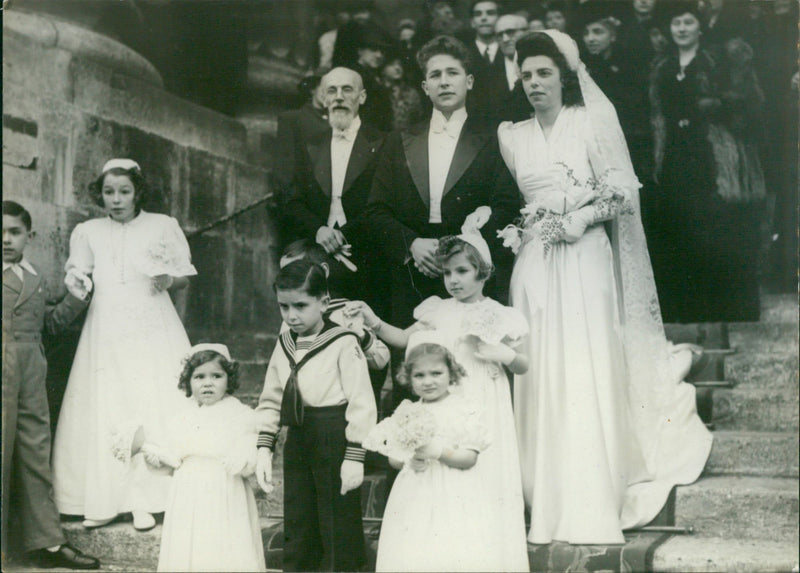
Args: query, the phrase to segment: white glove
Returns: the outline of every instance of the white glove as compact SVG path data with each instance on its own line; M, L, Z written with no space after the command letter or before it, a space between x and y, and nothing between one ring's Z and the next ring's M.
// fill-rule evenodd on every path
M349 460L344 460L341 466L340 475L342 484L341 491L341 495L345 495L347 493L360 487L363 482L364 474L364 470L363 463Z

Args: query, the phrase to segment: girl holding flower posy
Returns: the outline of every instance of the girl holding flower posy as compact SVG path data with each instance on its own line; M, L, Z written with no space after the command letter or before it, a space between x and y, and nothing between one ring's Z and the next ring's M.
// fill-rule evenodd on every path
M238 364L232 361L227 346L220 344L198 344L192 348L185 361L178 385L194 403L169 421L164 449L143 445L149 456L169 464L171 459L177 459L178 466L174 473L165 514L158 567L158 571L265 571L265 562L257 507L252 488L246 478L255 471L257 428L254 411L231 395L238 386Z
M403 383L409 384L421 401L414 403L404 400L390 418L385 419L372 430L364 442L365 447L388 456L391 464L400 471L392 487L384 514L378 547L376 571L505 571L503 548L493 543L492 521L487 518L491 497L474 465L488 445L488 431L477 406L459 391L466 372L448 349L441 344L441 337L436 331L418 331L410 337L407 355L400 377Z
M53 464L55 500L61 514L83 515L85 527L98 527L108 523L121 513L132 512L134 527L143 531L156 525L152 513L164 511L169 483L168 468L150 468L139 454L127 465L114 458L111 446L120 427L142 426L150 439L161 440L165 422L186 399L175 387L179 363L191 345L167 290L185 287L196 272L190 261L190 250L178 222L169 216L147 212L142 209L148 190L139 165L130 159L114 159L106 163L99 178L90 186L91 197L107 211L107 216L76 225L71 237L69 258L66 265L68 279L74 284L95 287L66 390L54 444Z
M434 296L423 301L413 312L417 322L405 330L383 323L366 304L356 302L346 309L352 313L363 313L365 322L384 342L397 347L406 347L412 334L429 329L436 330L466 370L467 376L462 384L464 395L484 407L491 445L481 455L475 468L491 497L491 503L482 519L492 524L484 543L501 549L502 560L497 566L504 571L529 571L525 533L521 474L507 369L517 374L527 370L527 357L521 349L527 333L527 324L521 313L484 296L483 288L492 271L492 261L488 245L479 232L491 213L489 207L481 207L466 218L461 235L441 238L436 255L443 272L445 286L452 298L444 299Z

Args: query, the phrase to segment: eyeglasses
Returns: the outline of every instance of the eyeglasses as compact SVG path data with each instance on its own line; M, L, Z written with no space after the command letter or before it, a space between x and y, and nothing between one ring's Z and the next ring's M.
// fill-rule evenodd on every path
M527 31L527 28L510 28L512 29L508 29L496 32L497 36L500 37L507 35L508 36L513 36L517 33L525 31Z

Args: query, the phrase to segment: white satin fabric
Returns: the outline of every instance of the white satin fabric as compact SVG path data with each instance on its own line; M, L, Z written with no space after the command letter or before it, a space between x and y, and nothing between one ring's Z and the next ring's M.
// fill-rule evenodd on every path
M529 344L530 370L515 380L515 413L522 467L525 500L531 509L530 543L545 543L556 540L578 544L623 543L622 529L647 523L659 512L673 484L693 482L701 472L710 450L711 437L695 413L694 388L681 382L691 361L685 356L674 362L661 326L657 302L647 329L628 319L626 283L634 277L620 268L618 233L621 219L638 219L638 195L634 177L626 189L634 213L617 216L610 237L603 224L594 225L575 243L558 242L546 250L540 240L526 242L517 255L510 290L513 306L523 312L532 328ZM499 126L500 151L518 183L526 203L567 214L586 202L586 188L564 185L560 173L569 168L578 182L601 176L613 163L601 160L594 126L586 107L563 108L546 139L536 119ZM650 391L641 392L642 373L646 367ZM631 336L646 336L638 345L630 343ZM642 344L649 344L648 356L641 356ZM614 180L624 181L616 172ZM684 366L680 372L673 364Z

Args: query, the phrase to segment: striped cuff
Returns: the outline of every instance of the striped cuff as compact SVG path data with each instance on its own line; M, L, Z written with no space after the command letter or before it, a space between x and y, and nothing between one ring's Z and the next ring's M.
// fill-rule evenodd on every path
M369 350L372 345L374 341L374 336L370 330L365 330L363 339L359 340L361 349L365 352Z
M259 432L257 443L257 448L262 448L264 447L274 451L274 447L276 438L276 433L263 432Z
M360 444L348 443L345 451L344 460L352 461L356 462L363 463L365 459L366 451Z

